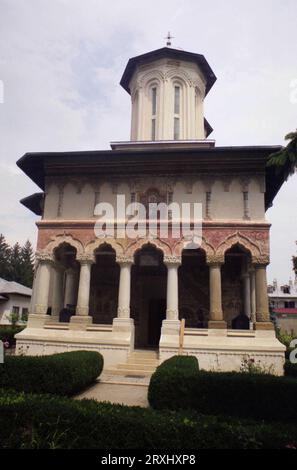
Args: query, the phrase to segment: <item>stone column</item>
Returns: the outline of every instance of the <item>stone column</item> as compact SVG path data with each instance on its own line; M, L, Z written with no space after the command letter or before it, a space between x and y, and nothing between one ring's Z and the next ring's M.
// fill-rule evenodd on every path
M266 271L266 267L267 263L263 264L255 264L255 272L256 294L256 318L255 329L268 330L275 328L270 320L269 306L268 299L267 286Z
M36 253L37 266L37 270L36 277L34 283L34 303L32 306L32 310L29 316L28 321L28 326L34 328L43 327L44 323L48 318L47 314L48 306L48 301L50 285L50 280L52 264L53 260L51 254L41 253Z
M251 322L255 322L256 320L256 297L255 278L255 270L252 268L250 271L250 287L251 301L250 299L251 305Z
M119 290L118 295L118 310L117 314L118 318L130 318L130 304L131 282L131 269L133 260L128 258L120 261L118 259L117 261L120 266Z
M60 312L63 307L64 287L64 268L56 263L53 266L53 286L52 303L51 307L52 307L51 317L52 321L59 321L59 316Z
M226 329L227 325L223 318L222 299L221 276L221 266L222 262L215 260L206 262L209 266L209 277L210 299L210 316L208 324L208 328L215 329Z
M80 329L86 327L92 323L92 318L89 314L89 305L90 289L91 271L91 267L95 260L93 255L81 255L77 257L81 267L80 269L79 282L77 304L76 311L76 315L72 316L70 322L70 329Z
M181 263L181 257L179 256L169 255L164 257L164 263L167 267L167 291L166 320L163 320L162 327L162 335L175 334L179 334L180 324L179 318L178 299L178 269Z
M118 302L117 317L113 321L113 332L118 333L128 333L130 338L130 342L131 350L134 346L134 321L130 317L130 307L131 285L131 270L134 258L122 255L117 255L116 260L120 267L119 287L118 294Z
M76 306L77 301L78 278L78 272L74 269L69 267L66 271L65 289L64 304L65 309L68 305Z

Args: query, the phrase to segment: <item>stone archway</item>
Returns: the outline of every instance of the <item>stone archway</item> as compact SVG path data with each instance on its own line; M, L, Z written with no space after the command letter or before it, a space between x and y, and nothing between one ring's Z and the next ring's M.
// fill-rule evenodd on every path
M225 261L221 268L222 280L222 301L224 316L228 328L248 329L251 315L250 286L250 269L252 256L249 250L244 247L239 243L236 243L225 251L224 256ZM248 316L248 322L246 319Z
M135 252L131 275L131 316L134 320L135 328L135 348L154 348L158 347L161 331L162 322L166 317L166 289L167 269L163 261L163 252L154 245L147 243Z
M91 270L90 293L89 310L89 314L93 319L93 323L98 324L112 324L113 320L117 315L119 282L119 276L120 268L116 261L116 253L114 248L108 243L102 243L95 249L94 254L95 262L92 266Z
M185 318L186 327L195 328L206 328L208 323L209 317L209 268L206 262L206 254L204 250L200 248L201 249L187 249L182 251L182 262L179 271L179 319Z

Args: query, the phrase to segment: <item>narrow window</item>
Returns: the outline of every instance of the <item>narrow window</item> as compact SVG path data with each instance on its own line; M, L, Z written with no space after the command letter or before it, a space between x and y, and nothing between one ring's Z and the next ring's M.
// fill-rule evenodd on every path
M174 113L176 114L180 114L180 88L179 86L175 86L174 104Z
M174 140L179 140L180 136L180 86L175 86L174 89Z
M157 104L157 88L155 87L153 87L151 91L152 95L151 94L152 104L152 114L151 133L151 138L152 140L156 140L156 122Z

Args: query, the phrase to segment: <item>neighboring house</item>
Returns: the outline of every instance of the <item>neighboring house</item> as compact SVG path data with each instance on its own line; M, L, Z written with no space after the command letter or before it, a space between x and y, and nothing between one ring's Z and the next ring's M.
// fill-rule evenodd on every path
M12 314L18 315L18 323L23 323L27 321L28 314L30 302L31 301L32 289L15 282L11 282L4 279L0 278L0 324L10 324Z
M273 282L273 284L268 286L269 303L272 316L275 320L276 324L282 331L286 331L289 333L297 334L297 277L294 283L291 279L288 284L279 286L276 279Z

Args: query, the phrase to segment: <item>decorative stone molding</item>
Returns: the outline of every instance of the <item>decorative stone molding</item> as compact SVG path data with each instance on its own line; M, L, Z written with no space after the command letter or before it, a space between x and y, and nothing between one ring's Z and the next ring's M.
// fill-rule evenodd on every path
M36 261L37 263L44 262L52 263L54 262L54 258L52 254L47 251L36 251L35 256Z
M113 238L107 238L106 236L106 238L93 240L86 245L85 249L85 253L89 253L91 254L95 252L100 246L104 245L108 245L112 248L113 248L117 256L119 256L123 254L124 253L124 249L121 243L115 239Z
M146 238L138 238L135 240L133 240L133 242L129 244L126 250L126 254L130 256L134 256L135 253L141 249L144 245L152 246L162 251L164 255L168 255L172 254L171 247L169 241L165 241L158 238L153 238L155 239L150 240Z
M178 319L178 310L168 309L166 311L166 320L174 320Z
M259 255L252 255L252 263L255 267L255 265L266 266L270 263L270 259L268 254L261 254Z
M54 250L58 248L61 245L65 243L69 244L71 246L76 249L77 254L80 254L84 252L84 249L82 243L71 235L69 234L64 233L55 236L51 238L51 240L47 245L45 248L45 251L53 255L54 254Z
M117 312L117 316L120 318L129 318L130 314L130 308L126 307L118 307Z
M134 259L133 257L122 254L123 255L117 255L116 258L116 262L121 265L122 264L132 264L134 263Z
M239 232L237 232L233 234L228 236L218 247L216 251L216 254L221 255L225 255L225 252L229 249L236 245L240 245L241 246L250 253L252 257L261 255L261 253L259 247L247 237Z
M77 261L81 264L89 264L95 263L95 258L93 254L94 253L81 253L76 256Z
M216 253L212 254L208 254L207 252L206 257L206 261L207 265L219 265L224 264L225 260L225 255L223 254L218 254Z
M175 265L180 265L181 263L181 256L175 255L165 255L163 260L165 265L170 265L168 266Z

